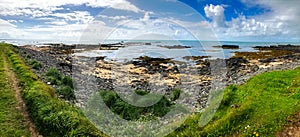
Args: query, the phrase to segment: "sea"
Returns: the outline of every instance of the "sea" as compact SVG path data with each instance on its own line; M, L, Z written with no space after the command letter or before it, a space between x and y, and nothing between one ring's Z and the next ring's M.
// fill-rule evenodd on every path
M188 56L210 56L211 59L220 58L229 58L233 56L235 52L253 52L257 51L252 47L259 46L286 45L288 44L295 45L300 45L300 42L252 42L230 41L207 41L185 40L108 40L97 43L89 42L54 40L45 40L11 39L0 39L0 42L10 43L19 46L27 45L46 46L51 43L75 44L96 44L103 43L107 44L123 42L128 44L125 48L121 48L118 50L92 50L78 53L74 53L74 55L81 56L93 57L104 56L106 60L124 61L132 60L141 56L147 56L157 58L171 58L175 60L182 61L184 60L183 57ZM224 49L215 46L220 46L222 45L238 45L240 49ZM170 49L162 46L174 46L176 45L187 46L191 48L175 49Z

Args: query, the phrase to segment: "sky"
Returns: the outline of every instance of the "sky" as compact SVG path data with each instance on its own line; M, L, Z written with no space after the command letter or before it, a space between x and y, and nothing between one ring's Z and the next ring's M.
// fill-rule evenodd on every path
M276 42L300 42L300 5L300 0L12 0L0 0L0 39L26 39L72 41L88 41L97 42L109 39L134 39L173 40L177 39L186 40L202 40L225 41L252 41L257 42L261 41Z

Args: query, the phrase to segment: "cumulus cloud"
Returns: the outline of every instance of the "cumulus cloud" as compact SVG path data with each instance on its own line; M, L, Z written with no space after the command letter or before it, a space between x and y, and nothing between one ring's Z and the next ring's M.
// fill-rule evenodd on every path
M68 23L64 21L53 21L51 22L45 22L45 24L59 25L67 25Z
M299 26L300 18L300 8L299 10L300 1L296 0L285 1L283 0L276 0L269 2L271 1L265 0L243 0L244 3L251 6L258 6L266 8L270 10L270 12L261 15L256 17L259 20L264 20L270 22L278 22L277 26L278 26L284 30L289 31L289 34L294 35L300 35L300 24Z
M63 5L82 5L84 4L88 6L95 7L113 8L115 9L131 11L135 12L139 12L143 11L131 3L125 0L73 0L23 0L12 0L14 1L7 0L3 0L1 1L0 2L0 15L34 15L37 17L44 16L53 12L54 11L61 10Z
M210 24L204 21L198 22L193 22L181 20L177 18L167 17L163 18L151 17L152 13L145 13L142 17L137 19L135 18L130 18L122 20L116 21L112 24L116 25L109 37L109 39L123 39L140 38L139 36L143 35L152 36L151 40L152 39L158 39L154 36L168 36L168 38L177 39L188 39L211 40L216 40L215 36L212 32Z
M288 40L293 38L296 39L300 34L300 26L298 25L300 21L300 11L297 6L300 4L300 2L290 1L273 1L271 2L267 0L243 0L244 3L249 6L258 6L263 7L271 11L258 15L248 17L241 15L236 18L234 18L230 21L225 21L224 18L225 17L224 12L227 9L219 5L207 5L204 9L206 16L212 19L212 25L216 33L220 39L235 39L244 37L245 38L254 37L258 37L262 39L267 38L265 39L277 37L277 39L283 39Z
M205 13L207 17L212 19L213 21L213 25L216 27L224 27L226 26L225 21L224 10L223 6L219 5L214 6L216 5L209 4L211 5L206 5L204 8Z
M73 21L83 23L87 23L94 19L94 17L90 15L90 13L86 11L71 11L73 12L65 13L54 13L49 15L52 16L56 18L61 18L67 21Z
M126 19L130 17L124 16L111 16L103 15L99 15L97 16L104 19L117 20Z
M64 10L63 5L71 5L75 6L84 5L95 8L101 7L102 8L108 8L127 11L138 13L143 13L144 11L140 9L128 1L126 0L25 0L15 0L11 1L7 0L2 0L0 3L0 16L8 16L15 17L11 20L6 20L0 19L0 33L6 34L6 33L17 38L24 38L28 36L31 38L44 39L60 38L63 39L77 39L79 40L82 33L86 28L89 23L95 18L87 11L73 11L69 10L65 11L59 11ZM24 17L28 18L32 22L40 21L44 22L36 25L24 28L18 28L14 23L21 23L24 21L17 18L20 17ZM113 17L109 16L105 16L108 18L113 19L125 19L125 16L117 16Z
M136 12L140 12L144 11L140 9L139 8L129 2L125 0L92 0L94 1L90 1L86 2L86 5L93 7L106 7L122 10L126 10Z

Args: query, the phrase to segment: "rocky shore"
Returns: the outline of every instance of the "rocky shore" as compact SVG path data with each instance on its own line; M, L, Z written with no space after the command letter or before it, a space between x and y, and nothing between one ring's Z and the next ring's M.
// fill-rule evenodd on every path
M115 91L125 96L130 94L133 90L144 90L148 92L158 93L168 95L174 89L182 89L188 98L180 100L180 103L188 104L195 108L191 109L198 111L205 107L208 99L210 90L213 89L223 88L223 85L212 87L214 80L222 81L225 85L234 84L242 84L255 75L268 71L279 70L292 69L300 66L300 46L286 45L263 47L254 47L260 50L257 52L239 52L229 59L211 59L207 56L199 56L183 57L190 62L188 63L174 60L170 58L152 58L147 56L143 56L126 62L119 62L112 60L105 60L105 57L100 56L91 58L87 57L74 56L72 53L76 52L75 46L55 45L43 47L29 46L19 47L19 53L25 58L33 58L39 61L43 64L44 68L34 71L39 75L43 74L51 67L57 68L60 72L68 76L72 76L76 82L77 88L75 92L77 100L76 106L84 106L91 95L95 92L101 90L108 90ZM108 47L116 48L120 48L119 45L108 45ZM222 70L218 72L212 70ZM175 48L183 48L179 46ZM102 46L101 50L105 50ZM218 67L218 69L212 69Z

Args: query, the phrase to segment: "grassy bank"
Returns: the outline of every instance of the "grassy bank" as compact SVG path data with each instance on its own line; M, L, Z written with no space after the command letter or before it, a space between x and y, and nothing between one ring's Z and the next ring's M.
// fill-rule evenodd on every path
M229 86L224 92L224 96L220 107L213 118L211 122L204 127L200 128L198 125L198 121L200 114L190 117L182 126L169 136L269 136L267 137L275 136L276 132L283 130L284 125L288 123L288 117L300 111L300 68L293 70L270 72L264 73L254 77L245 84L241 86Z
M7 68L5 68L4 63L4 56L3 52L0 52L0 135L1 137L14 136L29 136L29 130L26 126L25 122L25 118L23 116L17 108L18 106L17 101L15 96L15 92L12 87L12 83L10 78L9 78ZM1 49L3 48L0 45Z
M99 131L83 114L80 110L72 105L65 102L59 99L52 88L40 81L37 77L24 62L19 55L13 52L13 45L1 44L2 53L6 53L13 68L19 80L19 84L22 91L22 95L25 100L34 122L38 128L40 133L46 136L73 136L104 136L104 134Z

